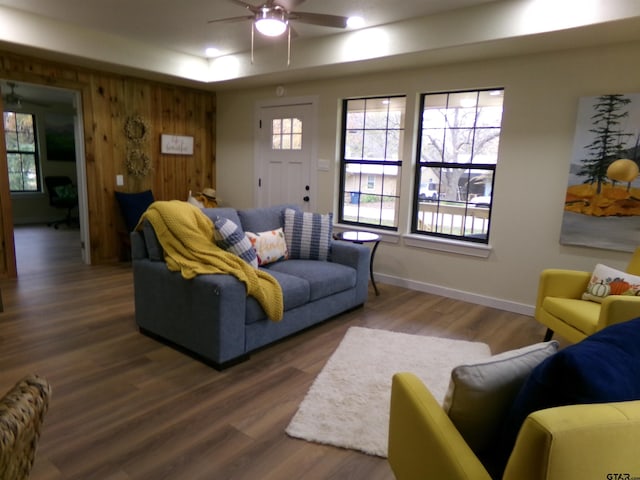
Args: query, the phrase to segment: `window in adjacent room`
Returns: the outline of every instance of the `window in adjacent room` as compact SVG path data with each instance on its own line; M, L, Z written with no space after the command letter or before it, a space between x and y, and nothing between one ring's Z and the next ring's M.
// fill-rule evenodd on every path
M426 94L421 97L421 116L419 123L418 154L415 180L414 209L412 219L412 233L422 234L488 244L495 170L497 165L503 105L503 89L487 90Z
M27 113L4 111L4 124L8 171L9 183L11 192L40 192L40 183L38 163L38 153L34 115Z
M344 100L343 115L339 215L339 221L343 223L397 230L403 143L404 139L405 111L406 98L402 96L389 97L364 98Z

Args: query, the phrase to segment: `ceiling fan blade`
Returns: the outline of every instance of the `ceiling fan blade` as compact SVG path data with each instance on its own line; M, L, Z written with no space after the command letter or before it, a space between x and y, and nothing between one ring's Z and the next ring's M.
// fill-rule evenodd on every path
M226 18L209 20L207 23L211 24L212 23L233 23L248 20L252 20L255 18L254 15L247 16L245 15L246 16L230 17Z
M288 16L289 20L295 20L303 23L336 28L347 28L347 17L341 16L303 12L290 12Z

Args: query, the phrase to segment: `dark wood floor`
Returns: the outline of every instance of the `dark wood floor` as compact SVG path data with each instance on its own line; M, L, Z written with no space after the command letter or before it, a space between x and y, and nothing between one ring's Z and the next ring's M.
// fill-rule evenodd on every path
M4 392L23 375L33 371L46 377L53 385L53 394L31 479L189 479L293 480L298 479L393 479L385 459L290 438L283 432L310 385L351 325L487 342L495 353L540 341L545 331L532 318L382 284L379 298L371 294L366 306L253 354L249 360L222 373L138 333L135 327L131 269L127 263L89 267L80 263L78 231L40 227L16 228L19 279L1 281L5 310L0 316L0 391Z

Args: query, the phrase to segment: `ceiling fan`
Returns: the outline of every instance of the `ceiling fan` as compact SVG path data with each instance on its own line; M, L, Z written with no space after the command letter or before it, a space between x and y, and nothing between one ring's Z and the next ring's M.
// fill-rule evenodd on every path
M333 28L347 28L348 17L326 14L321 14L289 10L283 5L275 0L268 0L260 5L254 5L241 0L229 0L252 13L248 15L211 20L207 23L230 23L252 20L251 35L251 60L253 64L254 30L266 36L276 37L288 32L289 51L287 64L290 64L290 44L292 29L289 23L291 21ZM293 8L306 0L291 0L287 3L293 4Z
M10 88L10 92L3 96L3 101L6 107L17 109L21 109L24 103L45 107L48 107L49 105L32 100L29 99L15 92L15 90L17 87L16 83L12 82L6 82L6 85Z

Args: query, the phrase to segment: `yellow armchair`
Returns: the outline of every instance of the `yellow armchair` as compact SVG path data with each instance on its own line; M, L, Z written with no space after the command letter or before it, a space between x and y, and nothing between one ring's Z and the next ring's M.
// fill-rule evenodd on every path
M536 320L547 327L545 341L549 341L555 332L571 342L577 342L607 326L640 317L640 297L636 296L616 295L610 295L603 299L601 303L582 299L582 295L586 290L591 276L591 272L556 269L546 269L541 274L539 282L535 313ZM640 246L635 252L626 270L631 275L640 275Z
M574 480L640 477L640 455L636 452L640 441L640 401L566 406L536 411L528 416L521 429L503 476L503 480ZM445 412L420 379L410 373L399 373L393 376L390 413L388 460L397 480L491 480L490 475L458 432Z

